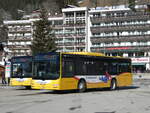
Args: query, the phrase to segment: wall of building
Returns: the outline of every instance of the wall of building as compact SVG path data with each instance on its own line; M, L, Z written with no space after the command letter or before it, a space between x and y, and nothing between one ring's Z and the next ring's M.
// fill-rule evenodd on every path
M92 23L90 27L91 31L91 44L92 42L91 51L94 52L100 52L104 53L109 56L120 56L129 57L133 59L141 58L142 59L149 59L150 55L149 53L150 49L150 12L147 12L146 8L148 8L144 5L138 5L140 6L136 6L138 11L134 12L130 10L130 9L123 6L117 7L117 9L113 8L107 8L109 9L101 8L94 9L90 11L89 10L91 20L91 24ZM136 72L138 71L143 72L150 69L149 66L149 60L148 60L143 63L143 61L135 63L133 60L133 66Z
M56 42L58 46L58 51L83 51L100 52L104 53L109 56L121 56L133 58L149 58L150 56L150 18L150 14L147 10L145 5L140 5L136 6L138 12L134 12L125 6L121 6L111 7L99 7L93 9L89 9L86 7L68 8L62 9L62 16L49 17L49 20L54 29L57 40ZM23 20L9 21L3 22L8 26L9 30L8 35L9 36L8 43L8 51L6 51L12 55L18 54L16 55L25 55L30 54L30 50L29 45L31 45L31 41L33 38L33 22L39 20L34 18L35 19ZM139 65L144 71L149 69L149 60L143 66L142 63L144 62L139 62L135 65L135 69Z

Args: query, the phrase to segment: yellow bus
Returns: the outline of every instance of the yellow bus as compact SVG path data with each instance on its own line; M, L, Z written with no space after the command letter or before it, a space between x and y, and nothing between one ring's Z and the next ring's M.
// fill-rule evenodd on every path
M23 86L27 88L25 89L29 89L31 88L32 74L32 58L34 57L30 56L15 56L17 57L12 57L11 62L11 72L10 85L13 86Z
M108 87L112 90L114 90L118 87L124 86L128 86L132 84L131 64L131 60L127 58L117 57L112 57L104 56L106 55L100 53L84 52L57 52L51 53L45 53L34 56L33 67L34 67L33 71L32 88L35 89L39 89L60 90L69 90L76 89L80 91L78 92L84 92L86 89L91 88L103 88Z

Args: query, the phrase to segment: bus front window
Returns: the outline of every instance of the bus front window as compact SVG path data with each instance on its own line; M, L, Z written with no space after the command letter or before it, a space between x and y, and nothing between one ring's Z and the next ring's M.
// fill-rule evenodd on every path
M23 77L21 78L26 77L31 77L32 75L32 62L22 62L18 63L17 61L17 63L13 63L12 66L12 77Z
M52 80L60 78L59 77L59 67L58 63L54 60L55 61L38 61L37 63L37 60L34 64L34 78L37 79L35 78L40 79L45 79L43 80L48 79L52 79Z

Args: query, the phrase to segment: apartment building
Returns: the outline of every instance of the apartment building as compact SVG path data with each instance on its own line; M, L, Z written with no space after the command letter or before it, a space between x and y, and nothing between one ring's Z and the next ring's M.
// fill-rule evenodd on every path
M30 48L32 37L32 28L31 21L29 20L13 20L11 21L4 21L4 23L8 28L8 35L9 39L8 37L7 47L7 51L6 51L8 55L8 56L12 57L10 56L15 56L30 55L31 51L30 52Z
M63 49L61 50L64 51L88 51L90 49L88 45L88 40L89 42L88 35L88 8L86 7L77 7L75 8L70 8L62 9L63 17L63 32L62 30L63 35L61 39L60 38L61 42L62 43L58 43L61 44Z
M50 15L49 20L54 30L57 40L56 40L58 51L70 52L77 51L83 51L100 52L104 53L109 56L120 56L129 57L132 59L134 71L138 71L143 72L146 70L150 70L150 14L147 10L147 6L143 5L136 6L137 11L135 13L128 8L124 6L120 5L121 6L109 7L105 7L93 8L89 9L86 7L80 7L68 8L62 9L62 15L56 15L52 17ZM30 49L31 41L33 38L34 21L37 21L38 16L35 18L29 18L26 20L6 21L5 23L8 27L9 31L8 36L9 36L8 43L8 53L13 56L20 55L30 55L31 53Z
M18 56L31 55L31 51L30 47L31 45L31 41L33 40L34 26L34 22L38 20L39 20L39 12L33 13L33 14L26 16L25 17L23 20L14 20L4 21L4 23L8 28L8 33L7 48L5 52L6 52L8 58L7 59L11 58L13 56ZM62 16L60 17L50 17L49 20L50 21L52 26L56 29L60 27L58 26L62 26L63 20Z
M90 25L91 33L91 44L92 42L91 51L94 52L100 52L104 53L109 56L121 56L128 57L132 58L133 62L133 67L135 71L142 71L149 70L150 66L150 58L149 60L150 54L150 12L147 11L146 6L142 5L143 6L137 6L137 11L135 12L132 11L128 8L123 7L125 6L119 6L114 9L110 8L104 9L100 8L102 9L93 10L89 11L91 26Z
M72 8L62 9L62 15L49 16L48 20L49 20L51 24L50 24L53 28L55 32L56 38L57 38L56 42L58 46L58 51L84 51L87 49L89 49L86 42L90 39L87 38L87 24L88 11L86 7L81 7L83 8L78 7L76 8ZM14 56L31 55L30 45L33 38L34 26L34 22L38 20L39 18L39 12L35 12L29 16L24 16L27 18L24 20L20 20L4 21L4 23L8 28L8 34L9 40L8 38L7 49L8 47L7 53L10 57Z

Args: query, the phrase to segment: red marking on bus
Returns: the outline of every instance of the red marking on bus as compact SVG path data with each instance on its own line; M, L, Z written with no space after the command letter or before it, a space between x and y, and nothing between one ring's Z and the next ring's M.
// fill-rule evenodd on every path
M74 79L79 80L79 78L75 76L74 75Z

